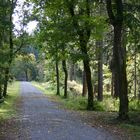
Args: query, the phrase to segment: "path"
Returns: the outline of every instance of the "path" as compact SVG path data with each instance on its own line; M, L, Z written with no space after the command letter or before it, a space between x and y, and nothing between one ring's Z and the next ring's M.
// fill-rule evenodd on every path
M96 129L83 123L78 117L69 111L66 111L58 108L58 105L48 100L46 96L44 95L37 89L29 83L27 82L22 82L21 85L21 89L22 103L20 107L19 116L13 120L12 120L11 124L12 123L9 127L15 127L12 129L8 129L9 133L8 132L9 135L2 137L0 137L0 140L116 140L118 139L112 136L108 133L99 129Z

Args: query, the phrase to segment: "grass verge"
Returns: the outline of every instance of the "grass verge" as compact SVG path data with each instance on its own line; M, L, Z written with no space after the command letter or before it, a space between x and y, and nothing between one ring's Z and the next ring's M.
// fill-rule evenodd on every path
M125 122L119 122L115 121L115 117L117 116L117 112L115 111L118 111L119 101L111 98L107 96L104 97L104 102L97 102L96 105L97 110L102 112L93 111L89 112L86 111L87 100L88 99L78 96L74 96L70 95L68 99L64 99L63 96L56 96L56 86L49 83L41 83L33 82L33 86L34 85L45 93L52 101L58 102L63 105L61 106L64 108L74 110L86 110L81 113L85 116L84 120L87 120L85 119L90 120L89 124L93 125L93 126L97 123L96 127L97 125L102 126L102 124L105 128L109 128L114 133L116 133L116 135L119 135L124 132L125 133L120 136L127 135L127 139L130 140L140 140L140 112L133 111L135 112L130 111L130 121L123 123ZM132 106L130 103L130 107ZM60 90L63 91L63 89ZM63 93L60 94L63 95ZM111 112L114 111L116 112ZM69 94L71 94L70 92ZM91 118L92 115L92 119ZM92 121L91 123L91 119ZM89 119L88 118L89 116Z
M60 96L56 96L56 92L55 85L53 85L46 83L42 83L32 82L32 84L42 91L44 94L45 92L45 95L53 101L58 102L64 106L62 107L67 109L74 110L86 110L87 103L87 99L80 96L75 96L69 94L71 93L67 93L70 95L69 96L66 100L63 96L63 89L59 90L61 91ZM70 92L69 90L68 92Z
M123 123L118 126L128 131L126 132L130 135L131 139L132 140L140 140L140 126L127 123Z
M8 90L8 95L4 100L4 102L0 104L0 120L4 120L9 119L15 116L16 114L16 112L15 103L19 96L19 82L14 82L10 84L9 83Z

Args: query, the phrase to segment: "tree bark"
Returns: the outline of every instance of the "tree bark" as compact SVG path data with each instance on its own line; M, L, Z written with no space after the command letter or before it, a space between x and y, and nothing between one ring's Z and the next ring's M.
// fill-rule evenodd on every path
M84 34L83 36L83 32L79 37L80 39L80 43L81 51L83 55L84 56L85 56L83 60L85 75L86 73L86 78L88 93L88 102L87 109L89 110L93 110L93 89L91 77L90 63L89 65L90 62L87 50L87 39L86 41L84 37L83 39Z
M123 17L123 7L122 0L115 0L116 11L115 16L112 8L112 1L110 0L106 0L108 16L109 16L110 22L113 25L114 29L114 35L113 50L113 54L114 58L113 59L115 75L114 76L115 80L117 81L118 87L114 89L115 91L119 96L120 103L119 106L119 114L118 118L122 120L127 120L128 118L128 91L127 87L128 87L127 83L126 68L126 53L125 46L123 49L122 45L122 41Z
M83 55L83 60L84 70L86 74L87 85L88 93L88 102L87 109L89 110L93 110L93 90L91 78L90 61L88 53L87 46L91 33L91 29L89 23L89 21L87 20L85 21L85 25L83 25L82 29L79 25L77 16L74 9L75 8L74 1L69 1L67 0L67 5L72 18L72 22L75 29L79 38L80 48L81 52ZM84 16L82 15L86 16L85 15L89 18L90 18L90 0L86 0L85 7L85 12L84 12L80 15Z
M87 86L88 90L88 102L87 109L89 110L93 110L93 90L91 78L91 72L89 64L89 61L85 60L83 61L84 65L84 69L86 73Z
M136 46L135 46L135 58L134 58L134 97L136 99L137 96L137 68L136 68L136 63L138 63L136 62L137 61L137 56L136 56ZM135 44L136 45L136 44Z
M57 87L57 93L55 94L60 95L60 85L59 80L60 82L59 77L59 71L58 64L58 60L56 60L56 75Z
M102 50L103 48L102 49L103 45L103 41L99 41L97 42L98 52L98 96L97 97L98 101L102 101L103 99L103 59L102 52L103 54Z
M10 15L9 18L10 16L9 20L10 24L9 29L9 48L10 52L9 50L10 54L9 52L9 59L8 61L9 65L7 69L6 67L5 74L4 85L3 96L6 97L7 93L7 89L9 78L10 67L13 59L13 49L14 51L13 44L13 26L12 17L13 13L17 0L13 1L15 0L12 0L11 3L10 11Z
M3 92L3 96L6 97L7 95L7 89L9 78L9 68L6 68L5 73L4 86Z
M117 72L114 72L113 70L114 80L113 78L114 82L113 80L114 89L114 93L113 97L117 99L119 96L119 79L114 77L118 76L117 75Z
M112 72L111 81L111 96L114 97L114 74Z
M85 97L87 93L87 87L86 74L84 70L83 73L83 77L82 75L83 79L83 83L82 96Z
M124 49L124 48L121 47L122 30L122 25L117 25L115 26L114 27L114 43L115 59L116 61L115 62L116 66L115 71L116 69L115 79L117 79L118 83L118 90L114 92L118 93L116 92L118 92L119 97L120 101L119 112L119 117L121 120L125 120L128 119L128 91L127 87L128 87L127 83L126 68L126 53Z
M64 81L64 98L67 98L68 94L67 96L67 84L68 74L66 64L66 60L62 60L62 65L65 76Z
M2 85L0 83L0 98L1 100L3 96L2 93Z

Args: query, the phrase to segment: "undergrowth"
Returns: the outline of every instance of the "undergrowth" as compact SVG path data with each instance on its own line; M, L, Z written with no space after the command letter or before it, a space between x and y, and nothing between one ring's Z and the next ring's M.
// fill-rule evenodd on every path
M0 120L3 120L12 118L16 114L15 103L19 95L19 82L12 82L14 83L10 83L8 87L8 91L7 95L9 95L5 98L3 103L0 103Z
M76 95L71 92L73 91L68 90L68 97L66 100L63 96L63 88L60 89L61 93L60 96L56 96L56 85L55 85L51 83L41 83L33 82L34 85L41 90L53 101L53 100L56 102L62 103L63 108L65 108L73 110L86 110L87 104L87 97L82 97L81 95L75 96ZM140 105L139 101L135 100L131 100L129 103L129 107L130 113L129 112L130 120L127 122L119 122L115 124L114 122L113 122L115 126L117 125L118 127L123 128L126 133L130 133L130 136L135 140L139 140L140 138ZM94 102L94 111L101 111L105 113L110 112L118 112L119 105L119 101L118 99L114 99L107 93L104 94L104 99L102 102L98 102L96 99ZM109 118L108 119L109 121Z

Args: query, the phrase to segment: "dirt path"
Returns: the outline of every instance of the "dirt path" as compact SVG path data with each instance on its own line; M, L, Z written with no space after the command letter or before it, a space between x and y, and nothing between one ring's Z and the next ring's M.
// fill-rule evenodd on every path
M114 136L113 136L105 131L89 126L81 121L81 119L75 114L69 111L66 111L58 108L58 105L48 100L46 96L45 96L37 89L29 83L27 82L22 82L21 85L21 100L22 98L21 104L18 109L19 111L19 115L15 118L4 123L2 126L1 130L5 133L0 135L0 140L119 140Z

